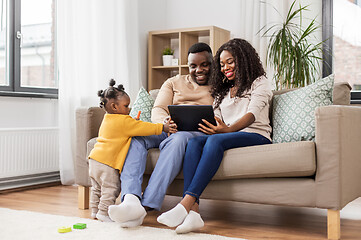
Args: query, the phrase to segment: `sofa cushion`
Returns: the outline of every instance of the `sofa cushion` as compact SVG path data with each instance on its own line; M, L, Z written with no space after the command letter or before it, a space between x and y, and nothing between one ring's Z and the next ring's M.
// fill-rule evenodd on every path
M225 151L223 160L218 170L213 179L216 180L246 178L283 177L294 177L313 176L316 170L315 143L311 141L305 141L301 142L295 142L275 144L271 144L256 146L232 149ZM150 174L154 168L159 155L159 149L151 149L148 153L147 165L145 172L146 174ZM183 174L181 173L176 177L179 179L183 179Z
M279 95L274 96L273 101L273 143L301 141L310 141L315 139L315 108L332 104L332 93L334 76L331 75L327 77L317 81L314 83L302 88Z
M312 141L304 141L302 142L296 142L272 144L232 149L225 151L224 158L218 170L213 179L216 180L228 179L247 178L281 177L301 177L314 175L316 170L315 143ZM145 174L150 175L154 168L158 159L160 152L158 148L149 149L148 153ZM87 145L87 151L90 152L96 142L96 138L92 138ZM183 179L183 174L181 173L175 178Z
M138 115L138 111L141 111L140 120L148 122L151 122L151 111L153 107L154 103L153 99L147 91L142 87L139 91L135 101L129 114L130 116L134 118Z

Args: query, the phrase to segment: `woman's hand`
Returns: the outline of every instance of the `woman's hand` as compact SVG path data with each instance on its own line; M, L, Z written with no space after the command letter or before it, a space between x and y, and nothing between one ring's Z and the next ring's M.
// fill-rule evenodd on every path
M214 125L208 122L207 120L203 119L202 120L205 124L206 125L200 124L199 123L200 128L197 129L203 132L203 133L211 135L214 134L221 133L225 133L230 132L230 128L220 119L221 118L215 117L216 123L217 121L217 126Z

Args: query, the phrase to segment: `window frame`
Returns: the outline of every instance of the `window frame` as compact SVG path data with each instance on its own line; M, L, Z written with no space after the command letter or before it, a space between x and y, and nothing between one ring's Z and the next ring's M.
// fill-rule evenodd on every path
M8 65L7 70L7 76L9 81L9 85L5 86L0 86L0 96L21 97L44 98L58 98L58 88L25 87L21 87L21 54L20 43L21 39L16 38L17 32L21 32L21 0L7 0L7 10L6 8L8 22L7 27L7 44L8 54L7 61ZM54 39L56 39L56 24L54 24ZM56 61L56 48L54 44L54 58ZM55 78L57 71L55 63L54 76Z
M323 58L322 67L322 77L326 77L333 73L333 61L332 57L333 47L333 0L322 0L322 38L323 44L322 42L322 47L324 50L322 54L322 60Z

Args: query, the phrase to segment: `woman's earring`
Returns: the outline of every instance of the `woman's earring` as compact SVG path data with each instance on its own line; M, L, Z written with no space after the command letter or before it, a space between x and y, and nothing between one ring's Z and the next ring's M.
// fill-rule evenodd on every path
M222 80L222 81L224 84L227 79L226 75Z

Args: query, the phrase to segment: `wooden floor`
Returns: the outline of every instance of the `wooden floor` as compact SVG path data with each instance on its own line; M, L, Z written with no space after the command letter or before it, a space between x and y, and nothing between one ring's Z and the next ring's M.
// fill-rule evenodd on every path
M225 201L205 200L201 200L200 210L206 226L198 232L248 239L250 240L257 239L275 239L280 240L285 239L307 240L326 239L327 232L326 227L326 210L306 208L296 208L239 203ZM5 193L0 193L0 207L20 210L24 210L69 216L74 216L86 218L90 217L90 210L79 210L77 207L77 187L71 186L54 186L17 192ZM361 197L348 205L341 211L341 239L361 240ZM144 226L149 226L162 228L163 226L157 223L156 218L161 212L153 211L148 213L144 221ZM166 196L163 206L162 211L168 210L177 204L180 198L178 197Z

